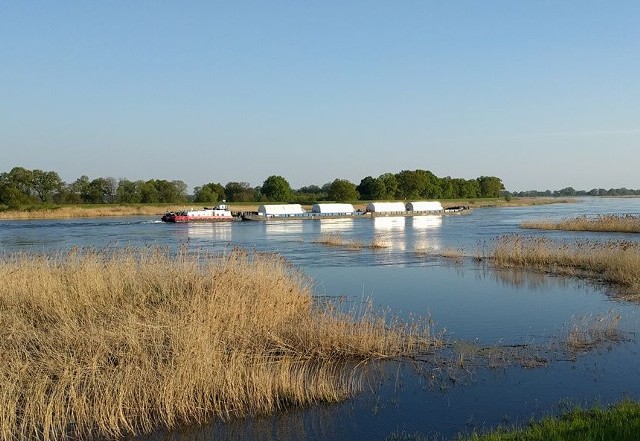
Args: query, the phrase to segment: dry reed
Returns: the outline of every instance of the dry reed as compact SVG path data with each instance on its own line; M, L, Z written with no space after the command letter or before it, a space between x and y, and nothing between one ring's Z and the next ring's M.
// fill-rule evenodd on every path
M195 256L183 251L173 255L164 250L146 249L142 250L74 250L54 256L16 255L0 258L0 371L0 438L8 440L42 440L113 438L148 432L162 425L167 427L214 418L226 419L270 412L286 406L343 399L360 387L354 370L345 368L369 359L401 356L429 350L436 342L427 325L392 323L366 309L357 315L314 305L309 281L279 257L235 250L223 256Z
M593 217L581 216L575 218L558 221L553 221L547 220L523 222L522 228L552 230L576 231L605 232L640 233L640 216L626 214L624 215L600 215Z
M314 242L316 243L334 247L340 247L352 250L359 250L365 247L360 241L356 240L348 240L343 238L341 234L336 232L322 234L321 238Z
M597 316L585 316L576 318L567 333L565 344L570 351L584 351L592 349L604 343L618 342L624 340L625 336L620 330L618 325L621 318L619 314L609 312L609 314Z
M497 266L508 267L534 267L557 274L586 276L603 282L615 284L625 288L625 297L630 298L640 298L640 243L625 241L611 241L607 242L589 241L577 241L573 243L565 243L555 242L545 238L535 237L526 238L518 235L503 236L497 239L490 257Z
M142 204L138 205L85 205L35 208L31 210L14 210L0 211L0 219L5 220L48 219L85 218L108 217L131 216L160 216L168 210L175 209L175 206L163 205L149 205Z

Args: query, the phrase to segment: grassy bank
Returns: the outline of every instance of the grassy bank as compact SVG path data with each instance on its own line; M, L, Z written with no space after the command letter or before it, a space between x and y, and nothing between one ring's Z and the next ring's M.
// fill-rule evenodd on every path
M558 221L551 221L547 220L523 222L522 228L552 230L578 231L599 232L611 232L640 233L640 216L628 215L601 215L593 217L589 217L583 216L575 218Z
M142 204L120 205L111 205L86 204L82 205L45 206L33 206L18 210L8 210L0 211L0 220L29 219L54 219L77 218L114 217L121 216L160 216L169 210L176 209L175 205L152 205Z
M456 437L456 441L547 441L551 440L566 441L633 441L640 439L640 403L634 401L626 400L607 408L597 407L589 409L576 408L560 416L545 418L539 421L533 421L523 427L501 427L486 433L474 433L470 435L460 435ZM385 438L385 441L441 441L442 437L429 437L419 433L396 432Z
M636 300L640 299L640 243L623 241L607 242L585 241L577 241L571 244L559 243L543 238L527 238L516 235L498 238L489 254L480 258L490 258L495 265L505 267L532 267L555 274L575 276L584 276L622 287L627 298Z
M271 412L286 406L343 399L359 388L357 371L352 367L369 359L401 356L427 351L438 343L425 324L390 324L365 308L357 312L344 312L314 304L308 281L277 256L234 251L224 256L195 256L182 252L175 256L160 250L74 251L54 256L4 256L0 261L0 359L0 439L63 439L68 435L78 439L113 438L150 431L155 428L216 418L224 419Z
M598 441L602 440L633 441L640 439L640 404L632 401L625 401L606 409L597 407L589 410L577 409L558 417L550 417L537 422L530 423L526 428L518 429L502 428L483 435L476 434L469 437L460 438L460 440L475 441L543 441L552 440L575 441Z

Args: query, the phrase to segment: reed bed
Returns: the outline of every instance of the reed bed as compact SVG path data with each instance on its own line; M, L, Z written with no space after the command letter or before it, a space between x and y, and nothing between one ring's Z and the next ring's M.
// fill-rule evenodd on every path
M548 220L524 222L521 227L531 229L556 230L573 231L606 232L640 233L640 216L627 214L622 215L600 215L593 217L582 216L574 218L557 221L552 221Z
M489 256L497 266L508 267L532 267L558 274L584 276L623 287L625 298L640 299L640 243L625 241L611 241L607 242L589 241L576 241L572 243L562 243L539 237L533 237L527 238L516 234L499 238L495 242L493 250Z
M357 240L343 238L340 233L332 232L334 233L329 233L323 234L321 238L315 241L315 243L321 244L334 247L340 247L352 250L360 250L365 248L380 249L389 248L391 245L390 241L384 239L384 238L377 236L372 239L371 243L367 244Z
M26 210L14 210L0 211L0 219L5 220L48 219L83 218L133 216L161 215L168 210L175 209L175 206L163 205L147 205L141 204L139 205L88 205L66 206L42 207L36 207Z
M361 387L357 366L368 360L424 353L438 344L427 323L403 323L390 321L366 308L349 312L313 301L310 281L279 257L235 250L217 257L154 249L114 250L73 250L55 255L4 255L0 260L0 377L0 439L13 440L112 439L183 424L272 412L287 406L343 399Z

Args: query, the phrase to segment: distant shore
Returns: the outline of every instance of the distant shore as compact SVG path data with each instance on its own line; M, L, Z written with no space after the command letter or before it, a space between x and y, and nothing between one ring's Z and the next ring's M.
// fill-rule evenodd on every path
M162 216L165 212L192 207L200 207L207 204L197 203L184 203L182 204L133 204L127 205L101 204L66 205L47 207L30 207L26 209L0 211L0 220L58 219L107 217L142 216ZM530 198L513 198L508 201L503 198L446 200L440 200L445 208L457 206L463 206L471 208L492 207L509 207L526 206L573 202L570 198L532 197ZM234 212L255 212L262 203L258 202L250 202L248 203L229 203L230 210ZM353 204L356 209L365 210L368 201L359 201ZM305 209L310 210L312 205L302 205Z

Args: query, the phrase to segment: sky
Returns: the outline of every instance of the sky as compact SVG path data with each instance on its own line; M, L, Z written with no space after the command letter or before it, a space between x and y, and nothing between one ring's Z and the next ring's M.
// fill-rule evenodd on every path
M640 187L640 1L490 1L421 0L191 1L34 1L0 0L0 173L17 166L58 172L66 183L79 177L183 180L191 188L211 182L247 182L255 187L272 175L283 175L294 188L346 178L357 185L363 177L423 168L439 176L472 179L481 176L500 176L508 191Z

